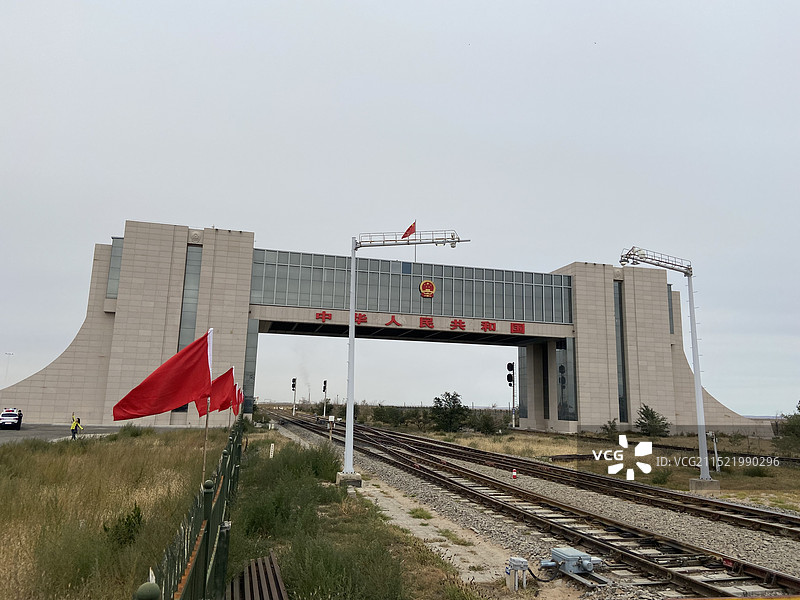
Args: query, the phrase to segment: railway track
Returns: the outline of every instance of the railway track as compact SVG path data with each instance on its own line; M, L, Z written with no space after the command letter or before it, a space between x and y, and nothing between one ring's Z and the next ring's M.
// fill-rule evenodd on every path
M578 545L603 558L608 574L617 581L637 586L655 586L667 595L691 595L703 597L732 597L800 594L800 579L767 568L682 542L564 504L454 463L441 456L415 446L412 440L402 440L381 430L358 427L353 437L358 451L400 468L418 477L498 513L566 540L572 545ZM327 429L307 420L286 419L292 423L318 434L328 436ZM462 454L458 459L471 460Z
M754 530L767 532L800 541L800 517L767 509L746 506L712 498L699 496L612 477L575 470L534 460L474 449L467 447L406 434L359 426L358 431L375 431L386 437L410 444L423 450L434 454L510 471L515 468L518 473L612 496L647 505L685 513Z

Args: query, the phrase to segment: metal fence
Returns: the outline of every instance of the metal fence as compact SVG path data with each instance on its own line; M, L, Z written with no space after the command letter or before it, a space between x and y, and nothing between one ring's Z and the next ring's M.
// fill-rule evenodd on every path
M242 447L243 421L241 415L233 425L226 447L223 451L217 468L211 477L204 482L202 491L197 494L190 509L184 518L173 541L165 550L163 560L152 569L155 580L142 585L133 597L137 600L215 600L224 597L228 554L229 516L229 504L237 488Z

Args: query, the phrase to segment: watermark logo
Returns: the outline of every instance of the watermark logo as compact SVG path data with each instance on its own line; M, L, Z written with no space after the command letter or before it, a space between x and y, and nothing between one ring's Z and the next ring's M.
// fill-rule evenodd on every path
M622 450L600 450L602 451L591 450L595 460L618 461L614 464L608 466L608 475L615 475L621 472L625 467L624 459L626 453ZM636 443L634 450L634 457L640 457L647 456L652 454L652 442L650 441ZM651 472L652 468L648 463L636 461L636 465L643 473L647 474ZM627 450L629 447L626 435L622 434L619 437L619 446ZM626 473L626 480L635 480L635 472L633 468L627 468Z

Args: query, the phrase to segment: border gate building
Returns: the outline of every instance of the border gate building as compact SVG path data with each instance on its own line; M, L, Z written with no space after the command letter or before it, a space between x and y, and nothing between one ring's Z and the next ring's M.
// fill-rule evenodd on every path
M388 339L517 346L520 427L565 432L595 430L615 418L622 431L632 428L642 403L665 415L675 433L696 431L693 375L683 350L679 292L671 290L663 269L575 262L550 273L357 258L356 337ZM245 393L245 413L253 408L258 333L348 336L350 257L254 248L254 234L249 232L127 221L123 237L95 247L86 319L70 346L47 367L0 392L0 403L22 409L27 423L62 423L75 411L87 424L112 424L112 406L168 358L213 326L213 372L215 377L234 365L236 381ZM730 410L704 391L705 420L717 430L770 435L769 423L746 418ZM192 408L135 420L143 425L201 426L201 420ZM212 412L211 425L227 425L228 415Z

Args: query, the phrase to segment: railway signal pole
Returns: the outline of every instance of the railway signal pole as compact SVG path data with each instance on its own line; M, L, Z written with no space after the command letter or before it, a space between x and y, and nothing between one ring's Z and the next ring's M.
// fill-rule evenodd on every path
M697 338L693 284L693 269L690 261L633 246L629 249L623 249L620 259L620 264L625 265L629 262L633 265L644 263L681 273L688 279L689 311L693 361L694 379L700 464L700 482L713 481L710 475L708 461L708 454L704 413L698 345ZM713 489L715 486L700 485L704 488ZM715 489L719 490L718 483Z
M356 284L356 251L361 248L368 247L401 246L414 246L428 244L456 247L458 243L471 241L462 239L455 230L441 230L416 232L415 230L409 234L398 232L376 233L363 233L351 238L350 281L349 327L348 356L348 364L344 466L342 473L337 474L337 483L346 482L352 482L356 485L360 485L360 477L354 472L353 463L354 404L355 398L354 383L355 340Z

